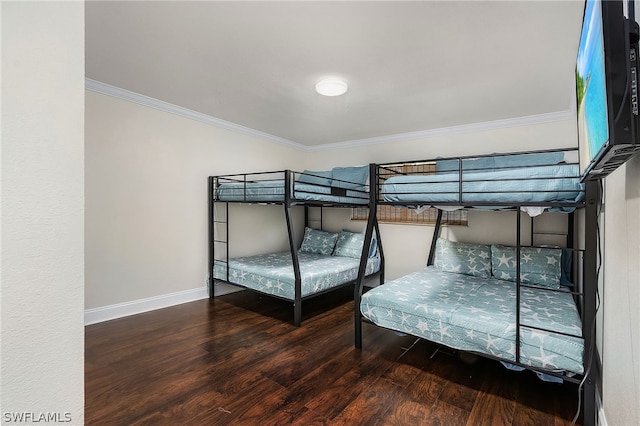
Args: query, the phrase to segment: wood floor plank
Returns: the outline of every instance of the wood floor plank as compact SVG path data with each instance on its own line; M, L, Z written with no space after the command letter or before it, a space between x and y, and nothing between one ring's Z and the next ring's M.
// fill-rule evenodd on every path
M463 364L459 364L447 379L439 399L449 404L457 407L465 411L470 411L473 407L485 377L482 371L470 366ZM445 358L444 362L455 362L455 360L451 361L445 354Z
M363 324L363 349L353 347L353 310L352 287L304 302L302 327L293 327L291 304L245 291L218 297L213 301L203 300L85 327L85 422L92 425L336 425L462 425L502 423L528 425L542 420L547 424L568 425L575 411L577 398L576 385L542 383L532 374L507 374L500 364L487 360L465 365L455 354L439 351L432 357L437 345L367 324Z
M468 420L468 425L481 426L504 426L514 424L514 417L516 400L507 396L515 394L514 389L518 384L512 380L494 380L485 381L483 386L476 399Z
M381 378L366 388L337 416L332 421L337 425L383 425L386 412L390 409L397 394L401 390L397 385L382 379Z
M396 402L385 415L383 419L381 420L383 424L391 426L418 425L428 424L431 417L431 407L408 399L405 400Z

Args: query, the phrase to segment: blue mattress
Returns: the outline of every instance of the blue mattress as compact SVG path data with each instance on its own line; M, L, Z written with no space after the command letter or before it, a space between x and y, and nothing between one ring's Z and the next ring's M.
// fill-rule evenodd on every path
M237 182L227 182L220 184L217 190L218 200L223 201L278 202L284 201L285 191L284 180L269 180L249 183ZM362 191L346 190L345 196L331 195L331 187L319 185L295 182L292 191L293 197L297 200L312 201L343 204L359 204L366 205L369 201L369 197L368 193Z
M290 251L274 253L245 257L234 258L229 261L229 275L227 280L226 262L216 261L214 265L214 278L223 280L265 293L294 301L295 289L295 281ZM298 252L300 266L302 297L308 296L343 284L356 279L358 274L359 258L315 254L306 252ZM366 270L366 276L378 271L380 267L380 260L377 256L368 259Z
M514 282L439 271L431 266L374 288L363 295L360 308L363 315L377 325L413 335L460 350L495 356L515 363L516 333L516 286ZM552 371L583 373L583 338L559 334L522 327L520 333L520 363ZM567 292L554 292L522 287L521 292L521 324L581 336L581 321L571 294Z
M559 164L559 165L475 171L463 172L461 189L462 194L460 199L460 182L458 173L442 173L430 175L402 175L389 178L381 185L382 201L404 203L418 205L436 205L440 203L458 203L471 204L475 202L503 204L508 203L541 203L545 202L570 203L580 201L583 196L583 190L579 180L578 166L574 164Z

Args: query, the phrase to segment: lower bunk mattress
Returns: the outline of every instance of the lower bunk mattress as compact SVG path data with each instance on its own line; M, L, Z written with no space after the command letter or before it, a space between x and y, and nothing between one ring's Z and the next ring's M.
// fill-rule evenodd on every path
M516 362L516 283L509 281L504 281L493 278L481 278L455 273L442 272L432 266L379 286L363 294L360 308L364 317L379 326L413 335L460 350L489 355L508 361ZM521 297L520 364L557 372L583 373L583 346L581 321L571 293L564 291L555 292L521 286ZM566 334L559 334L532 328L526 326L552 330Z
M237 284L267 294L294 301L295 295L295 282L291 256L291 252L286 251L261 255L234 258L229 260L229 268L227 280L227 262L215 260L214 269L214 278ZM305 252L298 252L301 277L301 293L303 298L332 288L357 279L360 259L351 257L324 255ZM365 274L369 275L380 270L380 260L377 256L368 259Z

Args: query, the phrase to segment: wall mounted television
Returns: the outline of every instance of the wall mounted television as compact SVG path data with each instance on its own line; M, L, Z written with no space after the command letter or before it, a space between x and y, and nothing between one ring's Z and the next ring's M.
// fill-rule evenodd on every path
M583 181L604 178L640 150L640 121L638 115L638 25L635 21L633 0L629 1L626 8L622 1L604 0L586 0L583 22L576 64L576 82L578 137L581 176Z

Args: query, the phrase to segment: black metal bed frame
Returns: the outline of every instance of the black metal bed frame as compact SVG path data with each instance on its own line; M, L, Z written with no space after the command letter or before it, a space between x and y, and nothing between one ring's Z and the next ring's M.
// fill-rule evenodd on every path
M583 365L585 374L570 377L565 375L520 363L520 327L537 328L520 324L520 288L528 286L520 282L520 261L516 267L516 361L508 360L486 354L477 353L477 355L518 365L526 369L552 375L577 384L582 392L582 412L585 425L592 426L596 424L596 385L601 380L599 357L595 341L595 322L597 307L597 287L598 237L597 233L599 208L601 199L600 188L596 181L585 182L585 196L583 200L572 202L535 202L531 203L487 202L464 203L462 187L464 182L463 167L463 159L474 159L496 155L515 155L553 152L558 150L545 150L474 156L447 158L399 163L370 165L371 189L370 212L366 230L363 252L368 252L373 232L377 233L377 242L381 245L381 239L376 212L376 205L412 206L416 204L381 200L380 187L388 173L398 173L392 166L421 163L434 163L439 160L457 160L459 171L455 180L459 183L458 202L437 202L439 206L460 206L466 208L481 206L499 207L516 212L516 258L520 260L522 222L520 210L522 206L559 207L571 207L585 210L584 228L585 246L582 250L574 248L574 212L569 214L567 238L567 248L572 250L575 265L578 252L582 254L582 282L577 291L572 292L579 308L582 321L582 336L576 336L584 339ZM362 349L362 322L373 323L362 316L360 308L363 291L363 267L361 263L354 296L355 348ZM436 241L442 228L442 212L439 208L429 252L427 264L433 265ZM534 238L534 219L531 218L531 246ZM553 330L544 330L554 333L563 334ZM561 151L572 151L575 149L567 149Z
M320 228L322 228L322 208L348 208L369 206L374 195L370 191L355 189L347 189L323 184L305 183L304 190L300 190L296 178L302 175L321 177L307 172L303 173L290 170L209 176L207 193L208 203L208 226L209 256L208 269L209 297L213 301L215 297L214 286L216 280L223 282L281 300L291 301L290 299L267 293L229 281L229 245L230 241L229 216L229 203L272 205L282 205L284 209L290 251L295 280L293 305L295 326L300 326L302 319L302 301L357 283L357 279L303 297L298 250L291 212L293 207L304 206L304 226L309 227L309 208L320 208ZM280 188L283 182L282 199L273 199L274 195L256 196L248 196L247 190L250 183L267 182L267 189ZM221 200L218 189L222 183L232 183L241 184L241 199ZM337 201L327 201L307 199L316 195L340 197L348 197L368 200L368 204L352 203ZM214 268L216 260L226 262L226 280L214 279ZM216 203L223 203L225 207L225 220L217 220L215 207ZM384 259L381 255L380 269L366 277L379 276L382 283L384 279ZM216 238L216 224L224 224L226 241ZM216 258L216 244L226 245L224 260ZM368 256L360 261L360 267L366 268ZM338 180L345 184L356 184L343 180ZM273 187L269 186L269 182L273 182ZM305 197L297 196L299 193Z

